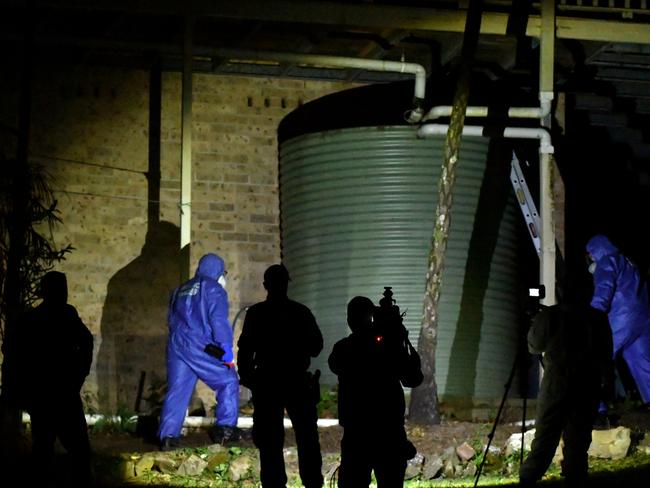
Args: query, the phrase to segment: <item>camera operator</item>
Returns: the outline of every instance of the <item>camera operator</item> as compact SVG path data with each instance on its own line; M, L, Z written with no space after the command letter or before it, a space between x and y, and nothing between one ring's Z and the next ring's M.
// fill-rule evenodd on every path
M369 487L373 469L379 488L402 487L407 461L416 455L415 447L408 441L404 426L405 400L402 386L415 387L422 382L419 356L410 344L397 307L392 304L390 289L386 289L382 307L375 307L371 300L359 295L350 301L347 308L347 321L352 333L335 344L328 361L331 371L339 377L339 422L344 431L341 443L341 462L338 480L339 488L358 488Z
M588 472L588 451L591 441L592 424L596 416L599 400L612 385L613 375L611 356L611 338L606 315L590 307L587 299L566 296L561 304L543 308L534 318L528 334L528 349L533 354L543 354L544 373L537 403L536 430L530 453L520 469L520 487L532 487L543 476L551 462L561 437L564 441L562 466L567 485L578 488L585 484ZM575 292L567 287L568 294Z

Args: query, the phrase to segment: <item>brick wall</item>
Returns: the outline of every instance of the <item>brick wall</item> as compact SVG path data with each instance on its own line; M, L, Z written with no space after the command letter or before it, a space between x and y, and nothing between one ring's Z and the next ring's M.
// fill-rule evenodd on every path
M179 231L181 88L179 73L163 73L159 203L148 201L149 139L149 73L142 71L72 68L37 71L34 90L31 153L33 160L41 162L51 174L63 222L54 232L57 244L72 244L76 250L57 268L68 275L71 301L95 336L96 353L93 370L84 388L88 399L102 411L116 411L119 405L133 410L141 372L145 372L145 393L165 380L166 305L170 289L178 284L180 273ZM193 93L193 158L191 275L201 254L217 251L227 262L231 320L240 308L265 298L260 279L265 268L280 259L280 251L276 129L282 118L300 104L352 85L325 82L195 75ZM9 86L1 91L2 122L13 124L16 95ZM159 220L148 218L148 212L159 207ZM213 396L203 388L201 396Z

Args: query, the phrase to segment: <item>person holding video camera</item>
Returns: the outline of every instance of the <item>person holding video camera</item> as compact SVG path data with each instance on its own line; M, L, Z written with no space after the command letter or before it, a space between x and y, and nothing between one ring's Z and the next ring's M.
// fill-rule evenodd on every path
M320 370L312 374L308 370L312 358L318 356L323 347L323 338L312 312L304 305L288 298L289 272L283 264L275 264L265 270L263 285L267 292L266 300L253 305L248 309L238 344L238 356L241 384L251 389L253 404L253 441L259 450L260 460L260 477L263 488L285 488L287 481L283 454L284 436L284 416L285 408L292 424L298 449L299 471L303 486L307 488L319 488L323 485L322 462L317 422L317 407L320 391L318 381Z
M172 292L168 313L169 335L167 349L167 379L168 389L163 403L158 434L162 451L180 447L180 435L187 408L198 379L200 379L216 392L217 403L215 425L209 432L214 443L221 443L239 439L240 435L237 425L239 410L239 382L235 368L233 354L233 332L228 317L228 298L225 288L226 269L223 259L215 254L209 253L201 257L194 277L181 285Z
M338 376L339 385L338 416L344 433L341 443L341 462L337 484L341 488L361 488L369 486L373 469L379 488L402 487L407 461L415 456L416 450L407 437L405 429L405 401L403 387L416 387L423 381L419 356L408 340L407 333L397 306L392 303L392 294L388 287L379 307L375 307L369 298L361 296L354 297L347 305L347 321L352 333L335 344L328 360L331 371Z
M551 463L561 438L564 440L562 470L567 486L578 488L585 486L588 472L588 451L591 441L592 426L597 414L599 400L607 395L613 384L613 372L611 335L605 314L589 306L588 299L575 296L576 290L567 287L563 299L560 304L542 308L534 317L527 336L529 353L534 354L543 354L542 361L544 372L537 401L536 429L530 452L520 469L520 487L533 487L542 477Z

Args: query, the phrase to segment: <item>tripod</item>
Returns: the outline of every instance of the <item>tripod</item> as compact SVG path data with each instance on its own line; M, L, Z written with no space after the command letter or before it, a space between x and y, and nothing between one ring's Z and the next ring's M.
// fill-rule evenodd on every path
M522 426L521 434L522 438L520 456L520 464L523 464L524 452L524 435L526 428L527 387L527 367L529 363L529 353L520 346L514 361L507 381L505 385L505 390L491 430L488 436L488 442L485 448L481 462L478 468L474 484L474 488L476 488L494 436L502 412L510 389L516 373L517 369L521 368L523 381L522 385L523 397Z

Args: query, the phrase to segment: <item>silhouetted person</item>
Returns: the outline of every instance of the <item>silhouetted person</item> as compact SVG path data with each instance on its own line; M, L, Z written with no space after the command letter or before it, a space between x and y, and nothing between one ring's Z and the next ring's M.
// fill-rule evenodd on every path
M590 271L593 275L594 289L591 306L607 314L612 332L614 357L622 356L635 383L644 404L650 405L650 310L647 287L636 266L628 259L603 235L596 235L589 240L586 247L588 255L591 260ZM606 408L603 402L600 408L601 413L605 412Z
M29 414L31 419L32 451L35 463L33 474L39 483L53 476L49 468L54 458L54 448L57 437L71 459L70 485L87 487L91 479L91 452L80 391L91 366L93 353L93 336L80 318L74 306L67 304L68 293L66 275L52 270L44 275L40 284L41 304L27 312L21 321L17 333L17 356L22 377L21 396L22 406Z
M218 443L238 439L240 435L236 427L239 413L239 383L233 360L233 331L228 318L228 298L225 288L225 267L223 259L209 252L200 259L195 276L174 290L170 302L168 316L169 334L167 350L167 379L168 389L163 403L159 431L162 449L167 450L179 447L181 430L187 409L198 378L216 392L217 403L215 425L210 431L211 440Z
M284 265L272 265L264 273L264 286L267 291L267 299L250 307L247 313L238 343L238 364L241 384L251 389L254 408L253 417L253 440L260 453L260 476L263 488L278 488L286 486L287 479L283 457L284 431L283 421L285 408L291 420L296 438L299 460L299 473L305 488L319 488L323 485L322 466L317 421L318 386L309 370L310 358L318 356L323 347L323 338L313 315L307 307L287 297L289 274Z
M335 344L328 361L331 371L338 376L339 386L338 412L339 422L344 431L341 443L341 462L337 484L341 488L363 488L369 486L373 469L379 488L402 487L407 461L416 455L415 447L408 441L405 429L405 403L403 386L412 387L418 386L423 380L419 356L410 344L397 307L393 308L392 303L383 303L388 307L380 307L378 317L372 300L358 295L347 304L347 321L352 333ZM373 314L377 320L373 323Z
M531 450L520 470L520 486L531 487L543 476L552 461L561 437L564 441L562 469L568 487L579 488L586 482L588 471L588 451L591 441L592 426L597 413L599 400L613 384L613 364L611 358L612 342L606 315L589 306L588 299L575 300L568 297L564 303L542 309L534 318L528 334L528 349L533 354L543 354L544 373L537 401L536 430Z

